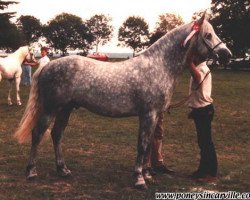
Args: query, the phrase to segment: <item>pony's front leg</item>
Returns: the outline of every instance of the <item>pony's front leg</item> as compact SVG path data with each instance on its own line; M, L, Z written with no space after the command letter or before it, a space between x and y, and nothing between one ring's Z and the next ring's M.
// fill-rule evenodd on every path
M8 83L9 81L9 85L8 98L8 104L9 106L13 105L11 98L12 86L13 80L9 80Z
M21 76L16 76L16 80L15 78L16 84L16 93L17 105L20 105L18 106L22 105L19 93L20 89Z
M137 150L137 156L135 170L135 176L136 178L135 187L139 189L147 189L146 183L145 182L144 171L148 169L150 167L149 160L150 148L150 144L152 139L152 135L154 131L156 125L157 119L157 113L155 112L149 112L151 113L144 114L139 116L139 124L140 122Z

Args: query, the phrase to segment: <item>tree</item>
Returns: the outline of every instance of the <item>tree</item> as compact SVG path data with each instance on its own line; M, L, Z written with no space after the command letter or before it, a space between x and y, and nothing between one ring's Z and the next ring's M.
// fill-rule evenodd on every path
M143 18L139 17L132 16L127 19L119 29L118 35L119 45L123 46L130 47L133 49L133 54L135 54L135 52L138 52L148 46L149 38L149 29L148 25Z
M12 18L15 13L16 12L1 12L0 15L0 48L12 49L12 50L16 49L20 46L24 44L23 41L23 37L21 33L18 30L15 24L11 23L10 18ZM14 1L2 1L0 0L0 10L2 10L6 9L9 5L18 3Z
M96 47L96 52L98 52L98 45L104 45L109 41L110 41L112 37L113 27L111 24L110 26L111 18L102 14L100 15L95 15L88 20L87 21L86 23L91 32L93 36L94 43Z
M159 15L158 21L156 23L156 29L155 27L156 31L166 32L164 33L166 33L179 26L183 24L184 24L183 19L182 20L181 16L169 13L167 13Z
M216 0L212 0L212 4L211 9L213 13L213 18L212 16L211 22L214 26L215 30L222 40L226 41L227 44L232 51L235 56L245 56L246 51L250 48L250 14L249 10L250 8L250 4L249 0L222 0L224 1Z
M167 33L165 32L159 31L155 31L151 33L150 37L149 41L150 39L149 43L152 45L154 43L164 35Z
M13 1L4 1L0 0L0 10L4 10L4 9L8 8L8 6L13 4L17 4L19 2ZM9 19L13 17L14 17L15 12L6 12L4 13L0 13L0 18Z
M17 25L20 31L24 34L25 38L25 41L29 44L33 42L39 41L38 40L42 35L42 25L39 19L36 18L32 16L27 15L25 16L22 15L22 16L18 18L17 23Z
M164 13L166 14L159 15L158 21L156 23L156 27L153 33L151 33L150 40L150 44L152 44L165 34L175 28L183 24L184 24L183 19L178 15L173 14L169 13Z
M81 49L85 52L87 52L90 48L90 44L92 43L93 39L89 29L84 23L80 17L71 14L63 13L61 14L56 16L55 18L48 22L48 24L44 29L44 34L49 43L57 50L61 50L64 56L67 51L67 49L77 49L77 48Z
M22 34L18 29L15 24L12 23L11 24L9 20L4 23L1 23L0 21L0 48L9 49L14 50L23 45L25 45L24 38Z

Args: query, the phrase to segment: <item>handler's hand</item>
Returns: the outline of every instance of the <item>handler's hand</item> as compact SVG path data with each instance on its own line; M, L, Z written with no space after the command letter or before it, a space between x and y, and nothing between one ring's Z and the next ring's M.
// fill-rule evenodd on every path
M192 63L193 63L195 56L194 52L193 52L190 50L188 50L185 58L185 64L188 68L191 64Z

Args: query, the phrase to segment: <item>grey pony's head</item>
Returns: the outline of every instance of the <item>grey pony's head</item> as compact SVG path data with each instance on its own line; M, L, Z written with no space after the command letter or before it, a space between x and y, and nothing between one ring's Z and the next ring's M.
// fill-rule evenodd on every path
M227 47L216 34L212 26L206 19L206 13L204 13L202 17L195 22L194 23L195 25L199 27L196 36L192 38L189 48L191 48L200 56L205 59L212 56L217 58L220 64L224 64L228 63L230 58L231 58L232 54L231 52Z

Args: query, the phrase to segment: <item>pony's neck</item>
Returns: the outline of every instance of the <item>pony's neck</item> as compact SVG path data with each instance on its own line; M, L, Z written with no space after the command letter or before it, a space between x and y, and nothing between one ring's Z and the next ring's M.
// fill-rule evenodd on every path
M22 64L25 59L25 58L27 55L26 48L25 50L26 47L27 46L23 47L21 47L16 51L13 53L16 54L20 63Z
M178 74L182 71L183 67L183 62L186 51L182 45L183 42L188 35L191 31L192 23L189 23L174 29L161 38L145 51L144 55L153 55L152 58L158 60L163 64L159 66L164 66L166 70L172 73Z

